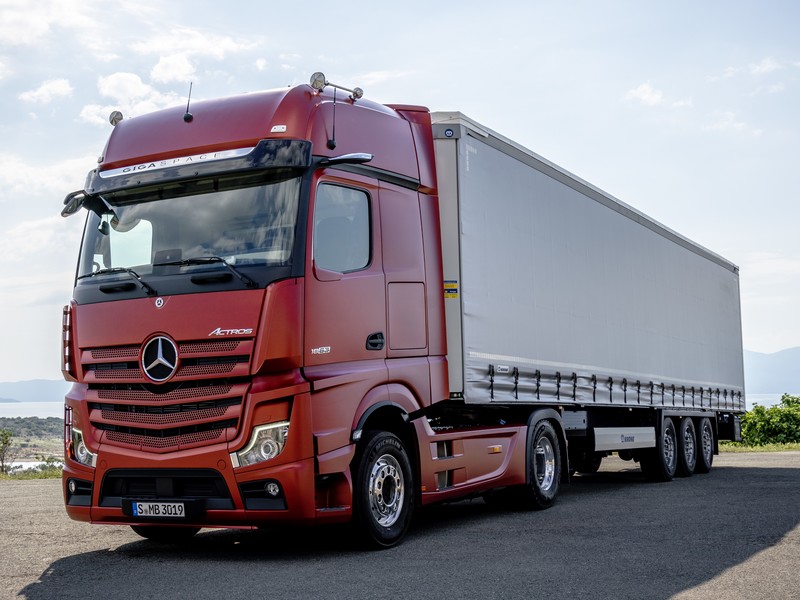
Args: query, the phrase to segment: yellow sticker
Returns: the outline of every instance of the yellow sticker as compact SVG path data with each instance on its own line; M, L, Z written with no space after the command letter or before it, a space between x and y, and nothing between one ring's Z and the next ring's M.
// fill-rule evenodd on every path
M444 283L444 299L458 299L458 282L454 280L445 280Z

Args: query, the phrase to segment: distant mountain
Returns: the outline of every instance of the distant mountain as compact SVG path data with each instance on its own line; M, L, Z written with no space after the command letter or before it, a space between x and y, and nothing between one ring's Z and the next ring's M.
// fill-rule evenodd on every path
M5 398L0 397L0 403L17 403L18 401L13 399Z
M33 402L56 402L63 401L65 395L71 387L71 383L65 381L53 380L28 380L30 381L7 382L0 382L0 401Z
M759 353L746 350L744 354L745 386L747 394L800 394L800 346L770 354Z

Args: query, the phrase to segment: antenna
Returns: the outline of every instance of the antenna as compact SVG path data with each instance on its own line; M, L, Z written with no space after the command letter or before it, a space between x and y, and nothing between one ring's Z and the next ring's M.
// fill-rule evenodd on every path
M332 134L331 138L327 142L327 147L332 150L336 148L336 89L334 86L333 95L333 115Z
M186 112L183 117L183 119L187 124L193 120L193 114L189 111L190 105L193 82L190 82L190 87L187 102Z

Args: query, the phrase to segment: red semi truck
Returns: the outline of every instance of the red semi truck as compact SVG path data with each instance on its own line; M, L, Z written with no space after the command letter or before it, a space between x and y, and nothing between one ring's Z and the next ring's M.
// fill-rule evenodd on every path
M519 145L457 113L432 113L420 106L377 104L316 74L309 85L202 102L128 119L112 114L113 132L84 189L66 196L63 216L87 210L72 302L63 311L63 374L73 385L65 400L65 460L63 490L67 512L72 519L130 526L147 539L174 540L193 536L201 527L261 527L276 523L314 524L353 521L364 540L377 547L393 546L402 539L418 506L476 495L525 507L547 509L573 472L593 472L609 453L638 462L649 479L662 480L709 471L720 438L736 439L744 400L737 267Z

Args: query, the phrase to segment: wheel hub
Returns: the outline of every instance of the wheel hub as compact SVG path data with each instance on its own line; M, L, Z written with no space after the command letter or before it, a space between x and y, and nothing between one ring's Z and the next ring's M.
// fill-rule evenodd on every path
M368 490L369 496L369 506L375 520L380 525L384 527L390 527L397 521L400 515L404 499L404 480L402 470L399 463L395 457L385 453L374 463L370 473Z

